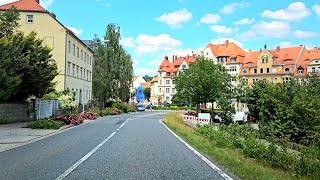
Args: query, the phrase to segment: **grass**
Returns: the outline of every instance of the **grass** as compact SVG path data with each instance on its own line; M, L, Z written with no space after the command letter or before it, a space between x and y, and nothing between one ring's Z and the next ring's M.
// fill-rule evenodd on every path
M172 113L165 117L163 122L172 130L183 139L192 146L199 151L211 159L212 159L219 165L224 167L230 172L241 179L248 179L252 180L256 179L271 180L277 179L286 180L297 179L292 175L282 170L274 169L259 162L253 159L246 157L242 154L240 150L236 150L229 148L221 148L214 145L208 138L204 137L192 128L184 124L182 118L177 114Z

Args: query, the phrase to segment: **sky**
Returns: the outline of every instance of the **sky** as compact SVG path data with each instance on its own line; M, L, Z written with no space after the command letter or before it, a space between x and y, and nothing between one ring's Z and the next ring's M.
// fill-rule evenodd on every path
M289 0L259 0L243 1L219 0L125 0L41 0L41 4L50 12L54 12L63 24L71 29L82 39L93 39L95 34L102 38L105 32L105 28L108 23L117 23L121 29L121 43L134 60L134 69L135 75L156 75L158 67L167 54L171 60L172 55L185 56L189 54L200 52L209 43L224 43L226 39L236 43L245 50L258 50L266 44L268 49L273 49L278 46L283 47L295 46L302 44L309 48L320 47L320 2L316 0L293 1ZM1 5L14 0L0 0Z

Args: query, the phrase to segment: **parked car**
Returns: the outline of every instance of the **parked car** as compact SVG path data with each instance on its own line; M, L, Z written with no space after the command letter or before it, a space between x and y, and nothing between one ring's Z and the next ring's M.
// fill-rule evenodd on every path
M137 105L136 106L137 110L140 111L145 111L145 106L143 104L139 104Z
M233 116L233 123L243 124L247 122L247 116L248 116L246 112L236 112ZM225 121L218 115L216 115L214 119L215 123L216 122L224 123Z

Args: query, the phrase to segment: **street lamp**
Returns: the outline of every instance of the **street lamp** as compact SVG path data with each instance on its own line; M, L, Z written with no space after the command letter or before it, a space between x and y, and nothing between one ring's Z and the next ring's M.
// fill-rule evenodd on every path
M86 82L88 79L88 73L86 78L86 73L84 70L84 76L83 91L83 95L82 97L83 101L82 112L86 111L85 110L85 106L86 92ZM103 40L100 42L96 42L88 43L86 46L87 52L89 49L89 45L98 44L102 43L101 42L106 44L107 43L110 41L106 39L104 40ZM87 69L87 73L88 71L88 64L89 59L88 58L87 62L85 62L86 58L85 56L84 61L85 64L84 65L85 69ZM93 65L93 57L92 59L92 67ZM91 76L92 78L92 75Z

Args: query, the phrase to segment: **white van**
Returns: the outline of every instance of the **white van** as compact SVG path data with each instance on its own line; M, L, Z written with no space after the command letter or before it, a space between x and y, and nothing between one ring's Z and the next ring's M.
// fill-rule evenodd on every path
M237 123L242 124L247 122L247 113L245 112L236 112L233 116L233 123ZM215 122L219 122L222 123L224 122L221 117L220 118L217 114L215 117Z

